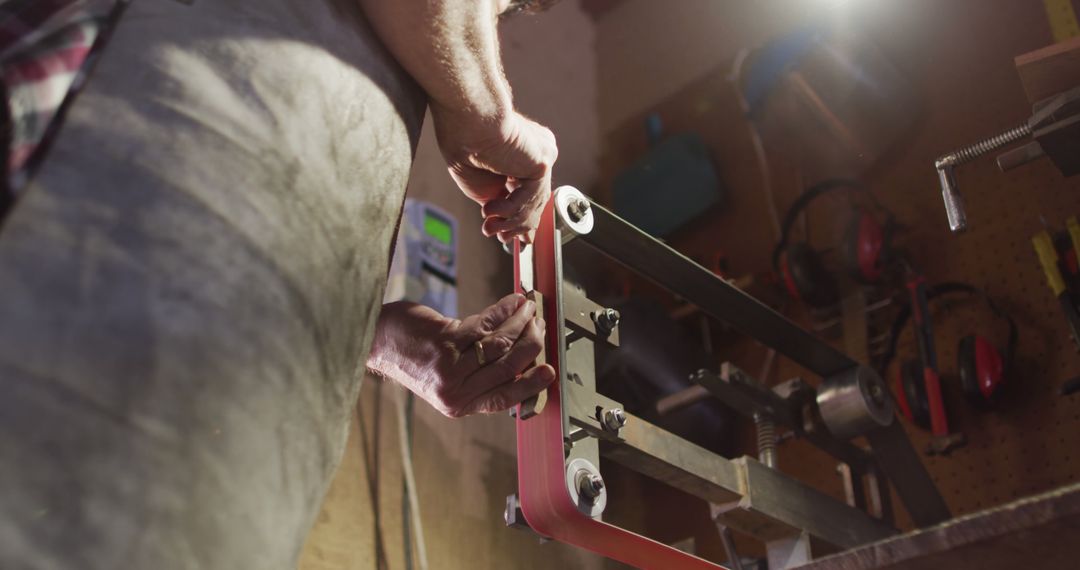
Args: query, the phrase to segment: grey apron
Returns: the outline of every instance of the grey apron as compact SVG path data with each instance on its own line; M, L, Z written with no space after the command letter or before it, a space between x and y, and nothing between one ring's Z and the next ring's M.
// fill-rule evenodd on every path
M389 250L422 118L423 94L378 43L350 0L135 0L124 16L35 179L0 230L0 569L188 569L292 569L340 454L382 297Z

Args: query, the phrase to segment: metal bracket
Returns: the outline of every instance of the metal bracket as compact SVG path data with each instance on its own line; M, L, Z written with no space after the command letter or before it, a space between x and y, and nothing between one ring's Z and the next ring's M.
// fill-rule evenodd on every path
M866 514L748 458L730 461L626 413L615 417L620 405L596 392L594 352L599 346L618 347L617 328L592 317L604 309L563 284L562 273L562 245L572 239L602 252L818 374L827 378L857 367L854 361L726 282L598 206L588 203L576 189L559 188L545 210L532 251L535 289L543 294L544 315L548 321L546 359L556 369L559 385L548 390L547 408L531 419L517 418L519 491L521 511L536 532L642 568L717 570L717 565L601 521L595 509L582 510L582 495L606 493L598 468L594 472L580 466L599 466L599 440L607 440L603 456L714 503L730 505L731 525L762 539L775 536L771 529L805 529L810 535L844 548L889 536L895 530ZM877 430L867 435L876 450L888 451L894 459L886 462L820 431L802 428L802 408L816 405L809 389L793 385L785 397L768 390L754 391L728 370L727 379L719 379L721 393L772 411L777 420L854 465L869 469L876 459L904 500L921 502L922 509L908 509L920 525L947 519L948 511L905 436ZM714 379L702 376L703 386Z

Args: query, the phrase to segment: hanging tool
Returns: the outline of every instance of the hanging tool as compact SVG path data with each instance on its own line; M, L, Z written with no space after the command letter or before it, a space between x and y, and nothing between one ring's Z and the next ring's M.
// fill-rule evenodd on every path
M1080 87L1075 87L1036 104L1029 119L1008 130L937 158L934 163L937 172L950 230L954 232L966 231L968 223L964 201L959 192L955 169L982 156L1005 148L1023 140L1032 139L1024 145L1000 155L997 161L1000 170L1004 172L1047 156L1064 177L1069 177L1080 174L1080 161L1075 150L1080 140Z
M1044 230L1032 237L1032 242L1052 293L1059 301L1060 306L1068 324L1073 341L1080 350L1080 315L1070 293L1067 288L1059 266L1059 256L1051 235L1049 231ZM1080 231L1076 239L1080 238Z
M1061 387L1059 393L1063 396L1069 396L1080 392L1080 377L1074 377L1064 382Z
M966 442L962 433L950 433L940 383L937 358L927 300L927 287L925 278L920 274L911 274L907 284L911 298L912 314L914 318L916 339L929 410L931 427L933 434L928 453L944 455Z
M1072 216L1066 220L1066 228L1070 244L1072 249L1071 263L1067 263L1065 269L1068 274L1067 278L1071 280L1067 283L1067 287L1071 289L1074 294L1080 289L1080 285L1077 278L1080 273L1080 267L1078 267L1080 252L1080 221L1076 216Z
M1055 42L1061 42L1074 37L1080 36L1080 25L1078 22L1077 16L1073 8L1071 0L1043 0L1045 9L1052 33Z

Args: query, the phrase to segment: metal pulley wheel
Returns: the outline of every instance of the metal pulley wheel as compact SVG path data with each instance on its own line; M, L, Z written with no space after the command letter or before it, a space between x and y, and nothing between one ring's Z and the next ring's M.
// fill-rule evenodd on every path
M571 239L576 236L589 234L593 230L594 220L590 201L582 192L571 186L562 186L554 191L553 200L559 229L564 232L564 241Z
M816 399L821 417L831 434L840 439L848 439L865 434L877 428L888 426L894 420L895 408L894 402L885 384L878 374L867 366L859 366L826 379L819 388Z

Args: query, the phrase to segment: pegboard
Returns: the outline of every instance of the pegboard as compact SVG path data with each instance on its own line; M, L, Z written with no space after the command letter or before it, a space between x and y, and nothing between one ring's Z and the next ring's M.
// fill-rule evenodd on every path
M934 306L935 335L951 426L966 435L969 444L946 457L926 457L924 462L955 514L965 514L1076 481L1080 469L1080 398L1058 396L1061 382L1080 373L1080 359L1071 341L1057 301L1049 291L1029 238L1042 229L1042 219L1061 229L1067 216L1080 214L1080 178L1065 179L1045 160L1004 174L998 171L992 155L958 170L960 190L966 196L971 229L965 235L949 235L932 165L935 156L1006 129L1025 120L1031 114L1011 58L1052 42L1041 5L1029 2L961 3L971 25L962 37L955 37L945 26L927 37L934 52L951 54L943 61L919 62L894 44L899 61L927 96L927 119L910 142L887 158L868 181L902 220L919 222L908 239L912 257L931 282L967 281L987 291L1018 324L1019 342L1006 396L996 410L980 411L965 402L957 380L956 349L961 337L978 331L1004 347L1008 328L977 300ZM903 335L897 362L916 354L911 329ZM907 426L914 444L922 450L929 441L928 433Z
M1057 302L1048 289L1029 238L1043 227L1041 218L1059 229L1068 215L1080 214L1080 177L1065 180L1046 160L1000 174L991 156L958 169L959 187L967 199L970 229L965 235L949 234L933 164L935 157L1026 121L1031 111L1012 62L1014 57L1053 42L1042 4L1028 0L958 0L951 2L922 0L892 4L888 17L871 18L859 24L908 77L925 105L920 120L863 179L906 227L904 241L912 259L930 282L964 281L986 290L1013 318L1019 327L1019 345L1005 398L997 410L977 411L963 400L956 374L956 349L961 336L978 331L1003 346L1008 328L980 303L957 296L956 303L933 303L936 344L951 424L966 434L968 444L946 457L922 456L925 464L955 515L969 513L1076 481L1080 475L1080 394L1066 399L1057 394L1061 382L1080 373L1080 357L1074 349ZM735 275L767 272L774 236L754 157L737 104L725 76L727 69L720 69L655 108L670 132L695 131L706 141L731 192L729 203L670 238L670 244L691 257L706 258L719 249L726 251ZM780 447L780 468L839 499L843 492L832 458L797 440ZM610 177L644 150L643 113L607 136L603 171ZM816 180L815 173L798 172L781 157L770 156L775 193L782 212L802 187ZM811 208L815 245L828 247L851 210L827 201ZM757 370L761 352L741 345L737 350L747 370ZM901 338L896 363L915 355L910 326ZM916 448L925 449L930 434L906 425ZM898 525L910 529L910 520L894 496ZM802 374L788 362L780 366L779 378Z

